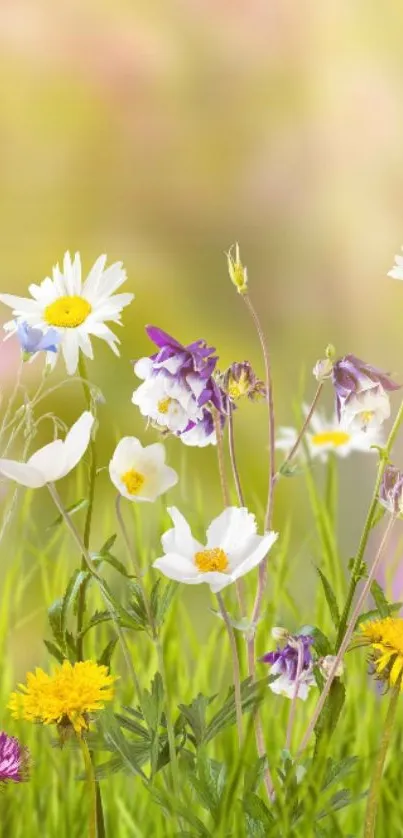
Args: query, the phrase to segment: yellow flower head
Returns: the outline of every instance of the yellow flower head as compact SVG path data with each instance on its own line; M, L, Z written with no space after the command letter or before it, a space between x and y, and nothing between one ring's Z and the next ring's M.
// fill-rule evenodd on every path
M360 626L362 643L372 647L371 660L375 668L377 677L392 686L400 682L400 688L403 692L403 618L387 618L370 621Z
M115 676L109 676L107 667L91 661L85 661L72 664L66 660L51 676L38 667L34 673L27 673L27 685L19 684L19 691L12 694L8 706L14 718L50 724L55 723L64 727L72 726L77 734L87 728L90 714L103 708L105 703L113 699Z

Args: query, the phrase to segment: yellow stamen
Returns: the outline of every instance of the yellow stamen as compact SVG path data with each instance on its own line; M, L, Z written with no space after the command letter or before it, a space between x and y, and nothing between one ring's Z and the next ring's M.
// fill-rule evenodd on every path
M158 402L157 408L159 413L163 414L167 413L172 400L170 397L166 397Z
M144 484L145 480L145 476L133 469L131 469L122 475L121 479L130 495L137 495L141 490Z
M311 439L313 445L319 446L324 445L331 444L335 447L338 447L347 443L350 439L350 435L344 431L334 430L332 431L326 431L318 433L313 435Z
M92 310L90 303L85 299L76 295L71 296L64 296L59 298L45 308L44 315L45 321L51 326L63 328L75 328L81 325L87 318L90 314Z
M371 421L374 415L374 411L367 410L369 411L363 411L360 415L363 426L366 427Z
M194 557L196 565L201 572L206 573L212 571L224 572L228 570L229 566L228 558L225 552L220 548L214 548L197 552Z

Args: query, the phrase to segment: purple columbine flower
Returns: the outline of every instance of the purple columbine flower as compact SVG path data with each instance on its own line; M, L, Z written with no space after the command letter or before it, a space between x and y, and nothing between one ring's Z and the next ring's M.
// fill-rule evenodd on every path
M386 392L397 390L402 386L392 380L388 374L366 363L353 355L346 355L333 365L332 378L335 391L336 409L339 420L353 397L360 397L369 391L374 391L372 396L386 395Z
M134 366L135 374L144 381L134 392L132 402L139 406L141 413L161 427L181 437L185 436L183 441L190 445L204 445L215 441L212 412L214 408L223 418L227 413L228 405L226 396L213 376L217 361L214 348L207 345L205 341L200 340L185 346L157 327L150 326L145 330L159 350L150 357L140 359Z
M392 465L388 465L384 472L379 493L379 501L392 515L402 514L403 510L403 474L399 469Z
M35 354L41 351L57 353L61 338L59 333L56 329L51 328L44 332L41 329L32 327L27 322L20 322L17 327L17 334L21 347L24 356L30 357Z
M286 644L283 648L278 647L276 651L270 652L263 656L260 661L271 665L271 675L278 675L276 679L269 684L270 688L274 693L282 695L292 699L295 693L299 655L302 654L302 667L298 683L297 697L303 700L307 698L310 687L316 683L313 672L313 661L311 650L313 639L311 635L297 635L293 636L285 632Z
M9 736L4 732L0 732L0 783L15 782L15 783L22 782L28 778L28 767L29 753L27 748L21 745L17 738Z

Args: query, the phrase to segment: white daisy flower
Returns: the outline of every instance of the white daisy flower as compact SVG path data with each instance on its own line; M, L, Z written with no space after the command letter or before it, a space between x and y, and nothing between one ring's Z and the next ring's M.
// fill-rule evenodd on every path
M64 477L76 467L82 458L89 444L93 425L95 420L92 414L86 410L71 428L64 441L58 439L43 447L33 454L27 463L5 459L0 459L0 474L28 488L40 488L50 483L54 483Z
M160 442L143 447L139 440L133 437L125 437L118 443L109 466L110 477L120 494L132 501L151 502L172 487L178 482L178 476L175 470L165 465L165 448Z
M121 325L121 310L130 303L134 297L132 293L115 294L115 291L126 281L126 275L121 262L115 263L105 270L106 256L99 256L83 283L80 256L77 252L72 262L69 252L65 253L62 272L57 264L53 269L52 279L47 277L39 285L33 284L28 287L32 298L25 298L7 294L0 294L0 301L11 308L15 319L3 326L9 334L14 334L22 322L45 331L51 328L57 329L61 335L60 345L69 375L73 375L77 371L80 349L88 358L93 359L91 336L96 336L107 342L115 354L119 355L118 345L120 341L107 325L106 320ZM57 356L48 352L48 363L55 364Z
M326 462L330 452L334 452L338 457L344 458L355 451L369 452L373 454L372 444L382 444L378 426L369 429L365 432L361 424L352 426L348 421L343 420L339 423L336 413L329 421L322 412L316 411L312 417L304 437L308 445L310 457L317 458L322 462ZM276 448L289 452L297 440L298 433L296 429L291 427L281 427L276 442ZM304 448L302 443L298 454L304 457ZM309 408L304 404L303 410L306 416Z
M396 263L391 270L387 274L389 277L394 278L399 280L403 280L403 256L398 254L395 257L395 261ZM401 249L403 250L403 246Z
M172 507L168 510L175 526L163 535L162 540L164 555L156 560L153 566L169 578L187 584L194 584L208 583L213 594L218 592L244 575L263 561L279 534L271 531L262 536L256 534L256 517L245 508L229 507L212 521L207 531L207 544L204 546L195 539L186 520L176 508Z

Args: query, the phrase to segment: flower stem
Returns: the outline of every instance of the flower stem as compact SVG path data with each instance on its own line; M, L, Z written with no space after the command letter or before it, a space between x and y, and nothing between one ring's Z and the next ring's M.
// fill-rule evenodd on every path
M95 493L96 471L97 467L96 462L96 449L95 440L91 438L89 449L90 459L88 504L85 523L83 541L85 549L89 550ZM82 633L86 604L87 583L85 581L80 588L77 605L77 656L79 661L83 659L83 637ZM85 360L82 352L80 352L79 361L79 370L82 381L87 409L91 410L91 392ZM83 555L82 562L82 570L85 569L86 562Z
M304 647L303 642L299 640L298 643L298 652L297 667L294 691L292 698L287 729L285 747L288 751L291 747L293 730L296 714L300 678L303 670L304 658Z
M230 457L233 475L237 494L238 502L241 507L245 506L244 497L240 480L239 472L237 464L235 446L234 422L233 415L233 407L231 402L229 399L228 429L228 434Z
M350 584L340 622L336 649L338 649L342 641L347 624L352 603L357 585L361 577L361 568L367 544L373 524L375 514L377 507L379 490L384 472L397 435L403 420L403 401L402 401L384 449L382 453L378 468L375 485L370 505L352 570Z
M380 564L385 548L396 519L395 515L390 518L373 564L354 609L345 633L330 671L326 682L298 751L298 756L304 751L314 730L327 698L332 684L348 646L354 631L361 609L370 590L372 583Z
M140 704L141 704L141 689L124 634L119 622L115 607L105 587L102 577L99 576L88 551L84 544L78 531L72 519L63 504L54 484L48 484L48 488L52 498L57 508L77 545L85 561L85 567L97 582L114 626L116 634L120 642L128 670L131 675Z
M379 802L384 765L394 725L401 684L400 679L393 689L390 700L386 717L380 746L377 755L368 795L363 838L375 838L376 819Z
M217 441L217 456L222 494L223 497L224 507L228 507L230 503L229 489L226 475L224 455L223 437L219 412L214 408L213 413L214 423ZM235 584L239 608L242 617L246 615L245 593L244 580L238 579ZM229 422L231 418L231 405L229 411Z
M237 646L234 630L232 625L222 597L220 593L216 593L220 611L224 621L227 630L231 648L233 667L233 677L235 702L236 718L239 744L242 748L243 738L242 713L241 687L240 676L240 670Z
M142 580L142 570L137 559L135 548L129 537L124 520L121 507L121 496L118 495L116 501L116 515L120 527L127 551L129 557L133 565L136 576L142 595L153 642L157 652L159 671L162 679L165 701L165 711L170 759L172 770L172 779L175 794L179 800L180 791L179 774L174 731L171 716L168 705L168 691L163 650L149 599Z
M83 757L87 780L90 804L89 827L89 838L97 838L97 793L95 777L93 765L88 745L84 737L78 734L78 739Z
M318 386L313 400L300 431L294 444L290 451L283 462L280 471L275 474L274 480L277 481L281 472L289 463L294 457L298 449L315 411L323 389L324 384L321 381Z

